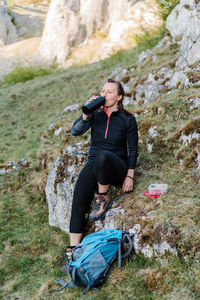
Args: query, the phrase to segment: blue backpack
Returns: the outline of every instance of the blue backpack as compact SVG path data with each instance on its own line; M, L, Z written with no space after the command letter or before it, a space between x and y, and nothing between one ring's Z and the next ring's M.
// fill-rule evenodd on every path
M72 252L72 257L68 267L69 272L71 276L72 281L66 282L58 278L56 281L62 286L61 289L65 287L76 287L77 285L81 285L86 287L84 294L91 288L97 288L104 282L107 277L110 266L117 256L118 254L118 266L121 267L121 259L129 255L132 250L133 246L132 237L128 233L121 230L110 229L106 229L98 232L93 233L85 237L80 244L75 247Z

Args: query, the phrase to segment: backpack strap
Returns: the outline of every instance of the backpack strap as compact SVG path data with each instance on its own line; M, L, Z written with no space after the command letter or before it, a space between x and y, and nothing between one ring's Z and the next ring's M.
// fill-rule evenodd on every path
M73 287L73 288L77 287L75 283L71 281L67 282L66 282L59 278L56 279L57 283L61 285L61 288L58 289L61 290L66 287Z
M121 267L121 257L122 259L121 252L121 241L119 241L118 255L118 267Z

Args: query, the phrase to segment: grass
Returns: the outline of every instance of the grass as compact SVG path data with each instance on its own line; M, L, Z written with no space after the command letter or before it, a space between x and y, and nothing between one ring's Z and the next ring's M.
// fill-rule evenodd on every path
M180 0L157 0L157 1L161 8L161 14L164 20L166 20L168 16L177 4L179 4Z
M20 66L18 66L15 70L9 73L4 79L4 83L7 84L15 84L19 82L26 82L26 81L34 79L36 77L38 77L48 75L52 72L53 67L50 69L46 69L39 67L34 66L26 68L24 68Z
M48 74L25 81L5 83L0 90L0 154L0 163L12 160L17 161L26 157L30 163L30 167L16 172L0 176L1 197L0 202L0 263L0 280L1 284L0 297L4 299L115 299L138 299L142 300L159 299L199 299L200 288L199 271L199 251L200 247L199 218L200 207L198 182L200 174L194 168L181 166L176 158L175 152L180 149L180 143L174 137L186 123L198 117L199 110L189 110L189 98L200 95L199 87L184 89L180 88L173 94L164 93L136 117L142 134L139 145L139 156L133 193L127 194L119 204L125 208L125 214L119 222L121 228L127 229L138 223L142 226L142 242L152 244L163 237L178 249L178 256L174 257L168 253L159 260L145 258L140 255L135 255L124 261L121 270L114 265L107 280L99 292L91 291L86 295L82 295L83 289L59 291L54 279L60 276L65 279L61 272L65 247L68 243L68 235L57 228L48 226L48 209L45 201L41 176L43 171L41 163L43 155L47 154L49 161L57 156L61 148L67 144L88 139L89 135L83 137L72 137L68 135L55 136L49 128L50 124L61 124L65 129L70 128L73 122L79 116L80 111L63 114L64 107L76 103L83 103L93 94L98 94L101 86L116 67L134 69L130 75L134 77L133 89L142 75L155 72L164 66L168 66L176 60L178 49L176 45L154 50L158 60L153 64L151 58L144 61L141 65L137 65L138 54L148 48L152 48L163 37L164 31L151 36L148 32L139 43L138 47L128 51L121 51L115 55L98 63L75 67L65 70L54 70ZM158 199L149 199L142 194L152 182L169 183L169 192ZM148 129L155 122L162 137L151 141L154 149L151 154L146 151L149 140ZM130 105L128 110L135 110L134 106ZM158 112L162 107L162 113Z

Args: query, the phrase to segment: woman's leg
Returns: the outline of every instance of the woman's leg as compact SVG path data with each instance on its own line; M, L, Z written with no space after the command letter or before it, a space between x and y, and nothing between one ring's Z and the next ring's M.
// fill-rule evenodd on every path
M100 151L97 155L95 159L94 167L94 171L96 178L98 182L98 193L95 197L94 202L94 206L93 210L90 215L90 219L93 221L99 220L99 219L103 218L106 212L112 205L112 199L108 198L107 191L110 185L110 184L115 185L122 183L126 175L127 171L127 166L125 162L117 156L111 152L107 151Z
M92 200L94 196L94 192L97 188L97 183L96 178L93 171L93 165L87 164L86 164L80 173L75 186L73 198L71 215L70 226L70 244L71 246L75 246L77 244L81 241L82 235L85 225L85 214L88 210L90 206Z
M109 184L116 185L123 183L125 177L127 172L127 166L125 162L116 155L114 153L107 151L100 151L96 156L94 166L94 173L96 177L98 184L100 187L105 186L105 187L111 185Z

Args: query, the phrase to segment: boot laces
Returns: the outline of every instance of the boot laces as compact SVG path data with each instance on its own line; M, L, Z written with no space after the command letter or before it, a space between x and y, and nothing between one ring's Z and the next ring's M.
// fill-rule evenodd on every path
M95 197L94 207L94 211L99 211L100 207L102 202L105 202L105 198L104 200L103 196L99 195Z

